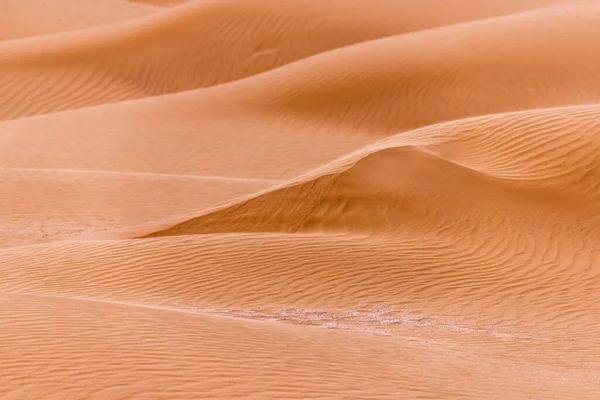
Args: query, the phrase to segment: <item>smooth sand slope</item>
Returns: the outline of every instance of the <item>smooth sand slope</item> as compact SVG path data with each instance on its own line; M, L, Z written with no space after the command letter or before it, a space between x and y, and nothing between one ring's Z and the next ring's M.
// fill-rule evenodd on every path
M410 229L410 221L420 225L430 212L434 220L443 208L443 217L452 220L455 229L462 219L470 227L481 219L468 216L479 208L490 211L494 204L511 209L505 213L516 217L530 218L539 212L555 213L558 207L578 213L588 212L591 219L597 214L596 201L599 191L600 164L596 154L600 149L600 106L581 106L510 113L461 120L427 127L399 134L367 147L310 173L298 182L288 183L243 201L228 205L154 234L159 236L219 232L263 232L344 231L373 233ZM473 186L482 194L473 198L466 192ZM576 223L577 229L584 229L582 223L595 222L585 219ZM527 203L535 205L531 210L525 207ZM547 221L549 216L543 216L539 221ZM447 205L444 196L452 199ZM576 200L579 207L572 207Z
M23 119L2 124L0 161L4 166L27 167L136 170L149 172L206 174L214 163L238 163L240 158L251 158L238 173L242 176L287 173L288 179L317 166L304 160L321 152L344 154L349 148L356 149L379 137L437 122L482 114L594 102L597 96L594 42L584 37L591 27L583 25L600 12L596 4L585 3L580 6L539 11L374 41L324 53L263 74L213 88L129 102ZM554 55L561 42L551 35L562 37L562 44L572 38L579 46L561 46L561 58ZM254 158L283 160L277 167L254 162ZM231 146L248 149L232 161ZM196 151L210 145L211 153ZM315 149L314 142L318 138L323 145ZM294 167L294 163L303 163L302 168ZM220 164L212 173L222 171ZM29 103L23 102L18 105L26 108ZM530 21L539 18L535 27ZM301 151L309 145L311 152Z
M580 324L593 324L595 312L585 316L587 308L575 311L584 298L598 293L590 278L599 273L590 260L596 248L598 208L596 203L598 163L594 155L598 145L597 106L491 116L428 127L386 140L308 175L299 182L265 191L246 200L236 201L144 236L201 235L191 240L206 243L187 254L178 250L176 259L168 263L162 254L171 242L158 246L160 239L90 244L90 251L96 253L106 246L124 249L107 251L103 262L83 250L89 245L65 242L44 247L43 255L36 256L36 248L18 248L4 254L20 257L18 261L4 261L5 266L20 265L12 273L25 274L29 264L34 275L42 271L34 259L47 259L44 275L58 278L39 282L24 274L19 280L18 288L69 291L78 296L114 294L140 299L202 302L222 306L259 306L265 296L270 304L312 307L326 300L326 305L350 307L362 301L398 306L417 300L413 307L436 306L436 313L471 303L484 307L472 315L465 312L463 317L487 323L489 319L499 320L505 325L528 326L533 313L533 330L554 323L560 312L552 309L552 301L561 288L567 289L558 309L572 304L571 317ZM138 273L137 246L156 254L141 259L157 259L146 266L159 269L151 273ZM233 254L246 254L244 263L235 261ZM523 317L517 319L515 303L529 306L517 310ZM524 285L531 278L544 286ZM264 260L282 257L281 261L266 264ZM596 307L597 302L591 300L585 307ZM419 267L430 272L424 275L417 272ZM110 290L102 287L100 280L110 285ZM242 237L230 236L237 233L252 234ZM177 272L165 267L170 263ZM10 268L2 276L11 276Z
M598 71L589 69L593 58L593 42L589 40L580 47L562 49L572 55L550 63L554 50L538 40L513 40L503 45L503 52L486 44L501 41L517 27L540 35L541 27L562 24L561 36L570 30L579 35L582 13L565 12L576 8L560 8L529 13L478 23L472 29L486 29L488 36L464 37L465 26L461 25L366 43L330 52L263 74L219 87L10 121L0 124L0 165L16 169L5 173L24 175L20 168L76 170L95 171L200 175L214 177L267 180L265 186L245 185L225 196L215 195L218 201L253 192L283 179L290 179L360 148L385 135L447 119L517 108L538 108L550 105L576 104L593 100L598 92L593 84ZM123 220L133 224L149 222L156 217L176 216L175 207L168 206L163 214L150 213ZM23 239L24 231L5 228L13 236L12 243L26 243L29 234L38 239L46 235L33 228ZM23 223L22 215L9 206L4 212L8 227ZM211 204L199 201L196 208L181 206L184 213L198 211ZM95 229L89 222L81 229L72 226L65 234ZM106 217L97 229L119 228ZM589 13L598 7L586 3L579 8ZM444 42L452 33L462 36L448 45ZM410 72L424 76L411 83ZM535 16L541 17L537 25L526 24ZM153 196L135 196L151 203ZM474 55L470 52L474 45L482 47ZM512 62L500 71L496 64ZM397 49L404 50L396 57L389 56ZM489 27L499 23L498 34ZM111 190L120 191L121 184L114 184ZM555 73L560 77L555 85L552 77ZM441 61L444 56L457 65ZM68 203L56 210L72 207ZM452 51L448 56L439 50ZM57 210L58 215L72 216ZM21 185L28 196L29 188ZM30 206L20 201L21 208ZM114 196L110 190L104 196ZM28 214L38 219L34 211ZM415 66L406 63L412 59Z
M0 26L0 40L15 39L25 37L57 33L74 30L81 30L96 26L111 24L145 16L159 10L155 7L131 3L126 0L99 0L91 1L69 0L56 1L40 0L1 0L0 5L0 11L2 15L2 22Z
M392 339L342 331L332 331L267 322L246 321L214 316L83 300L7 294L2 297L4 308L13 317L3 318L0 330L2 355L6 372L0 377L6 398L76 398L95 399L118 398L142 399L239 398L362 398L385 399L392 393L404 393L413 398L428 398L422 388L428 386L444 397L477 397L500 390L507 396L560 396L564 398L581 398L590 388L586 382L590 374L549 367L541 369L531 365L521 365L501 357L490 356L483 362L481 355L417 339L400 345ZM456 390L453 374L469 376L472 381L466 390ZM93 372L73 374L78 371L85 371L93 363ZM27 350L24 345L35 347L36 351ZM488 379L493 371L496 377Z
M600 318L600 100L600 59L596 54L600 1L341 1L128 1L120 0L0 2L27 23L0 25L0 393L1 399L273 399L278 398L419 399L600 399Z
M517 2L494 1L491 9L476 6L479 2L472 1L449 2L432 1L401 7L393 0L348 2L343 0L287 2L272 0L197 0L147 18L115 26L22 42L11 42L0 46L0 121L37 114L204 87L243 78L325 51L356 43L462 21L562 3L556 0ZM432 7L444 10L440 15L427 12ZM587 30L584 23L578 27L582 32Z
M102 160L109 160L131 152L123 150L124 142L136 137L131 130L155 131L171 140L158 140L162 151L185 138L186 143L217 131L231 130L242 136L258 124L266 125L248 136L265 135L272 130L283 136L282 130L297 130L296 126L313 131L322 129L324 135L366 133L379 136L441 121L488 113L594 102L597 96L594 43L586 33L592 28L583 24L587 21L592 22L599 9L595 4L586 3L578 8L561 8L434 30L370 42L322 54L261 75L211 89L95 109L87 109L75 114L57 114L44 119L24 120L3 126L1 139L8 154L2 156L2 165L20 156L13 151L36 152L36 157L53 157L47 150L57 146L75 146L73 138L77 137L77 147L95 140L94 148L109 148L111 153L102 155ZM92 165L89 153L61 148L59 157L80 157L76 164L88 169L103 169L107 166ZM562 46L560 58L555 57L556 47L572 38L579 46ZM32 103L11 101L8 107L26 109ZM66 129L74 123L85 124L85 129ZM57 134L64 136L66 140L54 140ZM58 132L46 135L55 125ZM32 162L30 153L23 162ZM535 27L529 22L538 17ZM502 41L502 46L488 45ZM471 35L473 28L482 31ZM148 156L157 157L153 149ZM101 128L111 123L110 130ZM202 153L196 152L198 157L207 157ZM220 138L212 143L218 147ZM186 146L192 152L195 146ZM96 127L100 119L103 126Z
M238 179L218 176L169 175L92 171L35 169L0 169L0 176L4 187L0 195L0 201L3 206L0 215L2 222L0 229L0 247L28 244L53 240L84 232L119 228L146 223L155 219L178 216L182 213L192 213L220 202L269 187L279 181Z

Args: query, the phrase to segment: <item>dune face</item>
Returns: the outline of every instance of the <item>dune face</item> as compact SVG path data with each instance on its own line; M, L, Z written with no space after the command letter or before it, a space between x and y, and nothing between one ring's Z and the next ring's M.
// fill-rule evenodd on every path
M467 20L513 13L532 8L556 5L557 1L499 2L490 10L476 6L479 2L473 0L456 2L436 1L418 6L412 2L405 9L392 0L362 1L349 3L344 0L283 2L275 0L199 0L185 3L181 6L127 23L81 32L42 38L25 42L10 42L0 46L0 90L0 120L9 119L62 110L201 88L248 77L329 50L353 44ZM423 7L442 8L443 14L431 16Z
M597 345L600 323L600 62L597 52L600 2L571 0L486 1L464 0L289 1L267 0L150 0L0 1L0 399L311 399L546 399L600 399L600 352Z

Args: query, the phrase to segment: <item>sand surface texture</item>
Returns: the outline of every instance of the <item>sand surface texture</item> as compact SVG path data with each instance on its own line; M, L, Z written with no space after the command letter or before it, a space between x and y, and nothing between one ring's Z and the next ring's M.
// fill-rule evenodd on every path
M600 0L0 0L0 399L600 399Z

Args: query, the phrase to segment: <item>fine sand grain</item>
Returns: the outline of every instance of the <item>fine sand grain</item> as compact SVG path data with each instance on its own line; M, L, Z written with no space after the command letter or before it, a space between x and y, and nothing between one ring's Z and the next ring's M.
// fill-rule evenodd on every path
M0 399L600 399L600 107L600 1L554 0L288 0L0 0L0 377Z

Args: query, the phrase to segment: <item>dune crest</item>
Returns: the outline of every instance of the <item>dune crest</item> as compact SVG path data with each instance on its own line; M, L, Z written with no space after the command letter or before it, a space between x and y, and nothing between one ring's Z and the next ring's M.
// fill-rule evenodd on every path
M534 399L598 399L600 310L600 59L597 52L600 2L583 0L289 0L0 0L0 329L0 399L324 399Z
M496 10L476 7L474 0L457 2L434 1L432 6L448 9L440 17L432 18L432 14L422 10L428 4L412 5L412 13L400 7L392 0L363 1L350 3L340 0L330 0L325 6L321 1L313 0L294 3L271 0L209 0L198 0L134 21L74 34L44 37L34 40L0 43L0 105L0 121L87 106L158 95L211 86L248 77L315 54L361 42L479 18L512 13L538 7L552 6L563 2L550 0L519 2L494 1Z
M597 180L600 168L596 154L600 149L600 106L581 106L485 116L435 125L395 135L320 168L299 179L300 183L290 183L239 202L228 205L147 236L235 232L280 232L285 233L334 231L350 233L373 233L407 229L415 219L440 217L458 223L471 213L476 214L467 223L472 226L477 220L477 207L484 213L492 212L493 204L499 204L511 210L509 215L534 216L539 210L560 208L567 211L577 203L578 214L592 217L596 214L595 199L599 194ZM426 225L436 221L420 221ZM588 221L577 221L586 225Z

